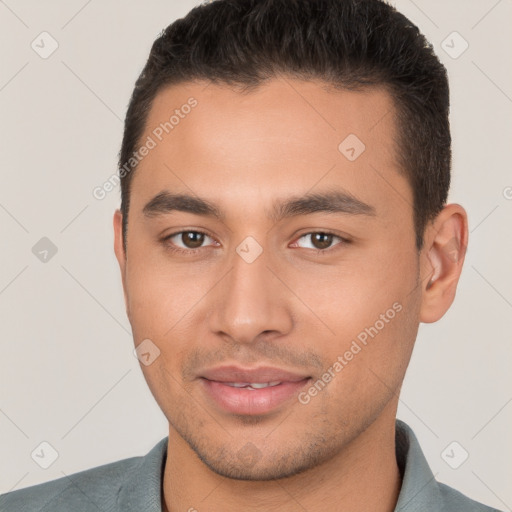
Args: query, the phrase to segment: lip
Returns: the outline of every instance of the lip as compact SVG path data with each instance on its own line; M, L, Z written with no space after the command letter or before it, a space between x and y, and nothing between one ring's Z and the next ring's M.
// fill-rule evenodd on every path
M300 374L273 367L269 367L249 368L245 369L237 366L222 366L202 371L200 376L212 381L223 382L271 382L276 381L297 382L309 377L308 375Z
M235 414L252 415L268 414L292 398L297 396L298 392L309 382L310 376L302 375L274 367L263 367L252 369L246 369L234 366L224 366L210 369L203 371L200 379L203 389L207 395L223 411ZM259 389L237 388L231 386L226 383L266 383L280 381L278 385Z

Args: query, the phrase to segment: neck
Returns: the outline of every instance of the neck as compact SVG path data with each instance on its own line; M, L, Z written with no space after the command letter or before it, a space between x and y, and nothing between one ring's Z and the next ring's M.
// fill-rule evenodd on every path
M244 481L227 478L216 474L205 465L185 441L171 427L169 435L168 454L165 467L163 486L163 512L190 511L229 512L243 510L254 512L295 512L302 509L311 512L330 510L342 510L346 512L360 512L370 510L377 512L394 512L401 485L401 480L395 453L395 414L391 415L382 415L363 432L329 460L300 474L284 479L269 481Z

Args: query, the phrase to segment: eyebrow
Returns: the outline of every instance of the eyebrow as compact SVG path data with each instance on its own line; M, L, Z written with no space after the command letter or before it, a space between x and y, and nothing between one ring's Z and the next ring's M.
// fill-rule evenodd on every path
M365 203L346 191L340 190L332 190L318 193L310 193L300 197L294 196L285 200L278 200L274 202L271 210L267 213L269 218L274 222L296 216L318 213L327 213L370 216L376 216L376 208ZM152 218L178 211L215 218L221 221L225 221L225 215L217 205L205 199L195 196L179 193L174 193L164 190L151 199L143 208L144 217Z

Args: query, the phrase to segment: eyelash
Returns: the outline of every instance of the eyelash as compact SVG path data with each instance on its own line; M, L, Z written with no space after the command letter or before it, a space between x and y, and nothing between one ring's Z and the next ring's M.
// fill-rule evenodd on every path
M162 241L166 247L172 252L179 254L183 254L188 256L192 256L202 249L204 249L204 247L193 249L184 249L173 245L168 241L174 236L185 233L191 233L202 234L211 238L213 238L207 232L200 230L196 229L194 230L186 230L175 232L171 234L164 237Z
M202 234L213 239L209 234L204 231L197 229L192 230L186 230L175 232L164 237L161 241L171 252L188 256L192 256L206 247L202 247L194 249L185 249L175 246L168 241L174 236L186 233ZM340 245L348 245L352 241L329 230L322 230L320 231L314 231L305 233L301 235L296 239L297 241L304 237L304 236L318 234L331 235L336 238L338 238L341 242L326 249L309 249L310 251L314 251L315 254L320 256L328 253L332 250L336 250L336 247Z

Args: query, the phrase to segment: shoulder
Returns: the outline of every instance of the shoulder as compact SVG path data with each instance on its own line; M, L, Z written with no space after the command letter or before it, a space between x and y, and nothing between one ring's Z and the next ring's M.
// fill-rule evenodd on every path
M489 507L472 499L453 488L436 480L421 449L417 438L411 428L404 421L396 420L396 451L397 461L402 477L402 484L395 512L422 512L426 511L447 512L500 512L499 510Z
M0 511L5 512L57 512L73 510L79 510L85 512L103 510L107 511L115 509L116 498L124 482L133 472L144 457L140 456L124 459L75 473L55 480L14 491L0 496Z
M441 495L443 505L444 505L443 511L450 512L500 512L499 510L488 506L474 500L465 495L453 488L443 483L438 483L438 488Z

